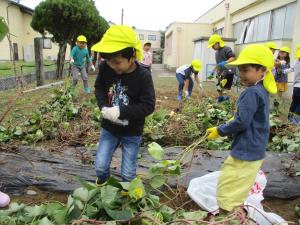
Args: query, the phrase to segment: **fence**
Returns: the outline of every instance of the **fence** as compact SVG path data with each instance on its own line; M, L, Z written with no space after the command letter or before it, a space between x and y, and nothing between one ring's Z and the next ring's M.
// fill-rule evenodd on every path
M22 76L13 76L2 78L0 78L0 91L2 91L16 88L18 85L34 83L36 80L36 75L34 72L24 75L23 76L24 72L23 68L28 67L34 67L36 66L22 65L20 67ZM56 78L56 74L54 73L57 71L46 71L44 74L45 80L50 80ZM63 72L63 76L65 76L69 74L69 68L65 68ZM51 66L56 64L54 62L53 64L48 64L43 66ZM68 62L64 63L67 64Z

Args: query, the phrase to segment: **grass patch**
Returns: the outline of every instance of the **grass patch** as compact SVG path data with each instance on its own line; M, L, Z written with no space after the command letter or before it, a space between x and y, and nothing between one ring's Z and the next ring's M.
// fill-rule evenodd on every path
M32 73L36 72L35 71L35 62L28 62L20 61L16 61L16 71L17 75L24 75ZM0 78L4 78L14 76L14 71L12 62L0 62ZM44 62L44 70L45 72L50 71L52 71L56 69L56 64L55 66L56 61L46 60ZM22 71L21 69L22 67Z

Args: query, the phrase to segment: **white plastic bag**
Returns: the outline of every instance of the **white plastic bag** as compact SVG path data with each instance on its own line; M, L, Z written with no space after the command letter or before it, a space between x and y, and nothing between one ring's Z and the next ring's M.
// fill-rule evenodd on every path
M287 225L287 223L279 216L273 213L269 213L265 212L260 202L264 199L263 195L263 191L266 187L267 181L266 177L263 171L260 170L258 173L253 186L249 192L249 195L244 204L246 206L244 207L248 212L248 216L259 224L262 225L267 225L276 224ZM217 203L216 194L217 184L220 171L216 171L200 177L192 179L190 182L187 192L192 199L202 208L213 214L218 213L219 208Z

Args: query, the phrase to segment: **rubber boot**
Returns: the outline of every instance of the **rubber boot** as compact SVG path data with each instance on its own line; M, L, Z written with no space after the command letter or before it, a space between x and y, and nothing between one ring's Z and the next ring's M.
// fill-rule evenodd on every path
M91 89L89 87L85 87L84 89L84 93L88 94L91 93Z

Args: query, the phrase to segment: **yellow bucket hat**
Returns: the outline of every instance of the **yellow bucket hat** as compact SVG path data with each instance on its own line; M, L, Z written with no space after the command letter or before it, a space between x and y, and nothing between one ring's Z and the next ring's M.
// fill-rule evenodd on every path
M215 43L219 43L220 47L224 47L225 45L225 44L220 35L214 34L215 35L211 35L208 41L209 44L207 48L211 48Z
M261 65L267 68L267 71L263 81L263 85L266 90L271 94L276 94L277 92L277 88L275 80L273 75L272 72L271 72L274 66L274 61L273 54L270 49L266 46L262 44L254 44L246 47L241 51L238 57L235 61L228 63L228 65L234 65L236 66L246 64L256 64Z
M280 51L282 51L286 52L290 54L290 52L291 52L289 47L283 46L285 47L280 48Z
M198 59L194 59L191 64L192 67L194 71L200 72L202 67L202 64L200 60Z
M87 44L87 40L85 36L84 35L80 35L77 37L77 41L80 42L86 42Z
M277 47L276 43L272 42L268 42L264 44L266 46L271 49L279 50L278 45Z
M136 33L131 27L123 25L112 25L105 33L103 37L100 42L92 46L91 50L93 51L105 53L113 53L129 47L135 48L136 52L136 56L138 60L141 60L143 56L142 49L139 37Z
M295 56L296 59L300 59L300 43L297 47L296 51Z

